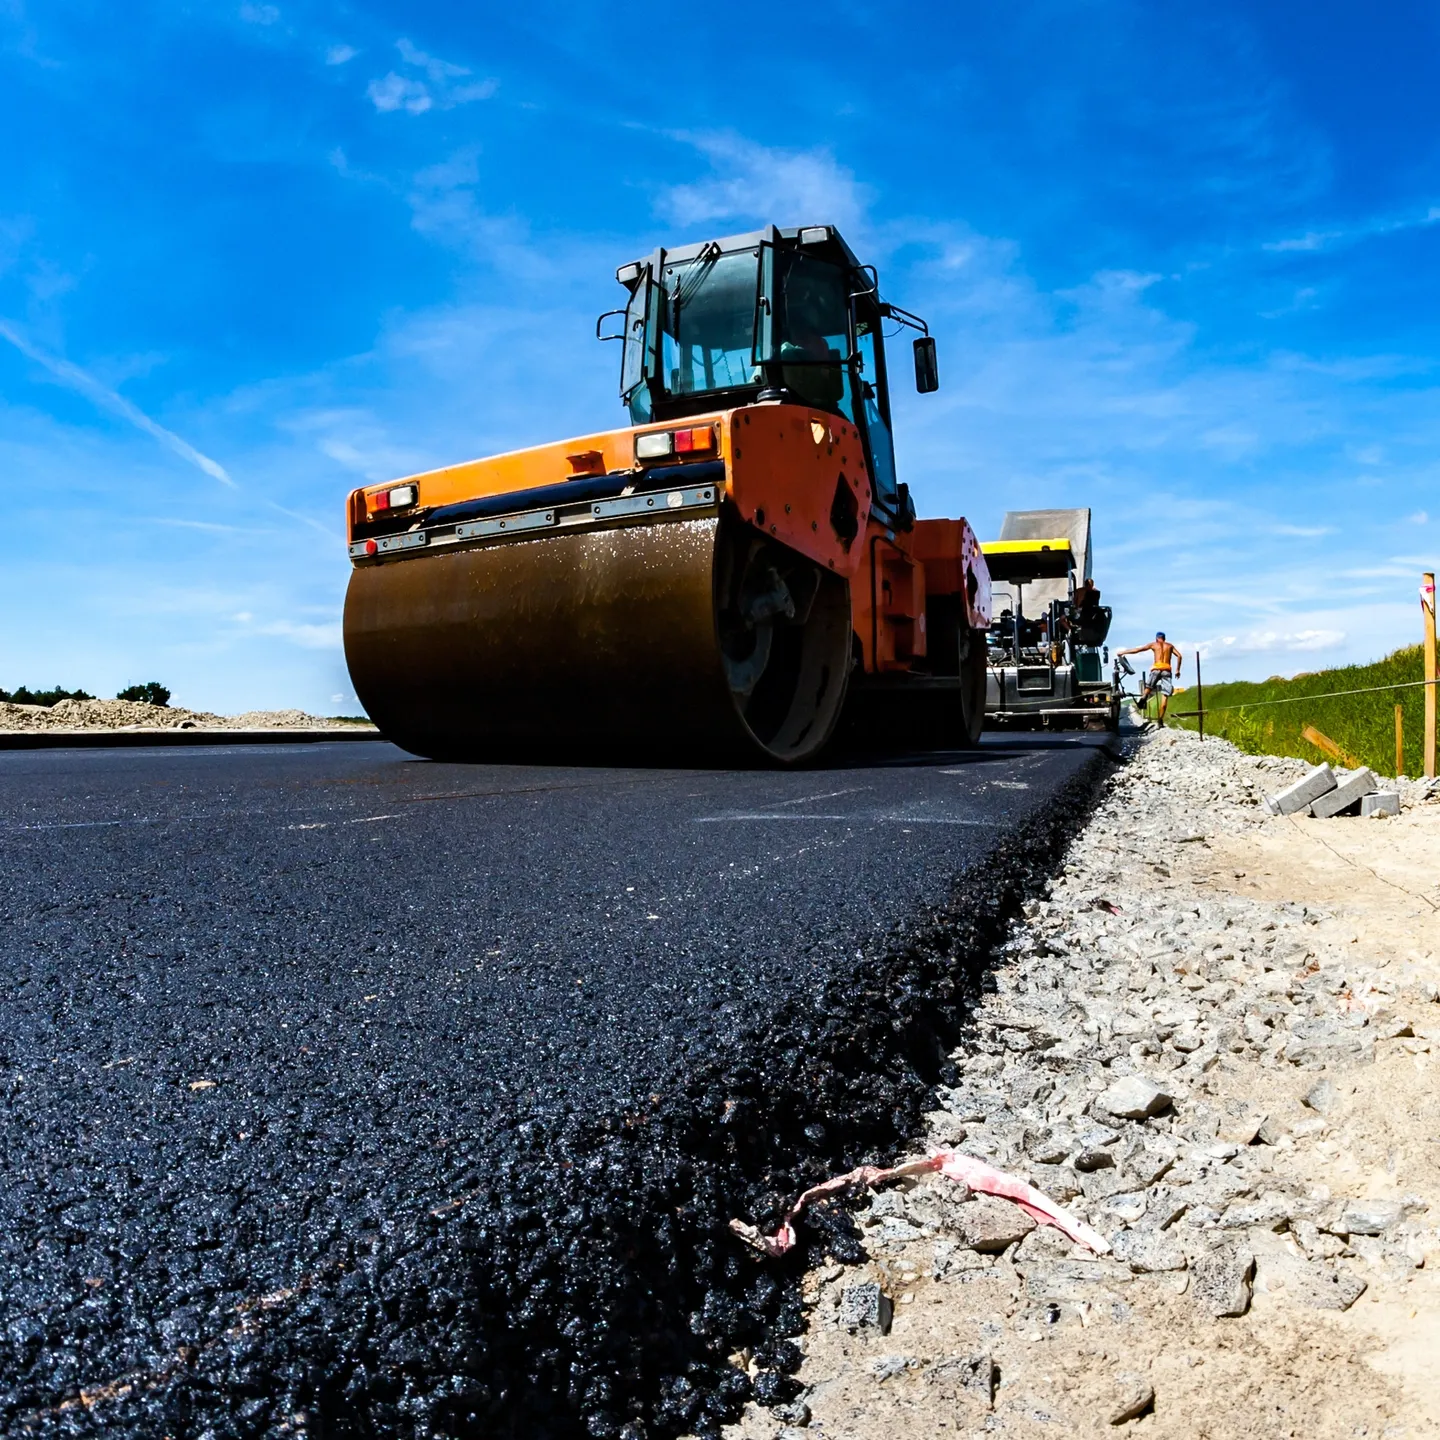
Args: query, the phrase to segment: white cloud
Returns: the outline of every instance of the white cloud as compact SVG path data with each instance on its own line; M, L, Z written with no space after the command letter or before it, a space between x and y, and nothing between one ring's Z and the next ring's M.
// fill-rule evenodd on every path
M705 156L715 174L710 178L675 186L656 198L656 212L676 224L689 225L733 219L789 225L829 223L854 233L861 228L871 193L849 169L839 164L827 148L793 152L764 146L731 134L677 135Z
M158 424L127 399L69 361L50 355L36 347L8 322L0 321L0 336L32 361L42 366L64 385L84 395L98 406L118 416L145 433L150 435L171 451L226 486L235 487L235 482L220 464L198 450L173 432Z
M397 42L396 47L404 61L408 64L425 70L430 79L439 85L448 79L468 76L471 72L465 67L439 59L419 50L409 39L402 38Z
M329 66L342 66L358 55L359 51L354 47L344 43L331 46L327 51L325 63Z
M1423 229L1440 222L1440 205L1428 205L1424 210L1402 215L1379 216L1351 225L1308 231L1300 235L1265 243L1261 248L1270 253L1312 252L1360 242L1366 239L1417 229Z
M391 72L382 78L372 80L367 88L367 94L378 112L391 112L402 109L412 114L421 114L433 107L434 102L426 86L421 82Z
M1430 518L1427 511L1423 510L1419 510L1406 517L1406 523L1421 526L1428 524Z
M342 648L342 628L340 622L311 623L279 620L255 627L256 633L288 640L305 649L327 650Z
M1198 641L1179 642L1182 653L1193 650L1207 662L1233 657L1292 654L1307 655L1323 651L1331 651L1342 645L1346 638L1346 632L1338 629L1315 628L1292 631L1256 630L1237 635L1226 635Z
M1336 533L1336 528L1332 526L1305 526L1286 523L1280 523L1273 527L1274 533L1297 538L1318 538Z
M272 4L263 4L245 3L240 6L239 13L241 20L247 23L268 26L275 24L280 18L280 9Z
M284 429L297 436L310 437L318 450L356 477L367 482L376 482L414 473L423 468L428 457L413 447L396 444L389 436L386 426L368 411L357 407L336 406L315 409L282 422Z
M496 91L498 82L488 79L458 84L472 74L469 68L438 58L420 50L407 39L401 38L396 47L405 65L424 74L424 80L392 71L380 79L371 80L366 92L378 111L389 112L401 110L418 115L434 108L447 110L471 102L490 98Z

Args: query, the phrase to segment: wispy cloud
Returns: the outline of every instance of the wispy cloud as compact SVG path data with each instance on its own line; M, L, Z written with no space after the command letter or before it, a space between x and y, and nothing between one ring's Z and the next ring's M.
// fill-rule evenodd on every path
M1197 642L1196 647L1206 659L1223 655L1250 655L1276 653L1311 653L1332 649L1343 643L1346 637L1346 631L1333 629L1303 629L1296 631L1255 631L1242 635L1221 636L1214 639Z
M860 229L871 193L828 149L790 150L769 147L732 134L676 135L707 159L714 176L672 187L658 196L654 206L662 217L680 225L729 220L775 221L782 224L831 223L852 231Z
M342 66L357 56L360 52L354 47L348 44L341 43L330 46L326 52L325 63L329 66Z
M404 111L416 115L435 109L448 110L471 102L491 98L499 87L494 79L468 80L473 72L467 67L449 62L420 50L410 40L401 38L396 46L404 65L411 73L388 72L385 76L373 79L367 88L367 95L378 112Z
M1430 204L1426 208L1405 214L1374 217L1349 224L1306 231L1300 234L1265 243L1262 248L1271 253L1315 252L1361 242L1365 240L1411 230L1428 228L1440 222L1440 205Z
M285 620L278 620L253 627L256 633L287 640L305 649L324 650L339 650L342 645L342 629L339 622L310 623Z
M49 354L36 346L8 321L0 320L0 336L33 362L40 365L64 385L85 396L98 406L121 418L158 441L170 451L226 486L235 487L235 482L222 465L197 449L172 431L157 423L126 398L71 362Z
M247 23L263 26L271 26L279 21L281 13L278 7L272 4L245 3L240 6L239 13L241 20Z
M1273 526L1274 533L1285 536L1300 538L1318 538L1337 533L1336 527L1327 525L1317 526L1303 526L1286 523L1280 523Z

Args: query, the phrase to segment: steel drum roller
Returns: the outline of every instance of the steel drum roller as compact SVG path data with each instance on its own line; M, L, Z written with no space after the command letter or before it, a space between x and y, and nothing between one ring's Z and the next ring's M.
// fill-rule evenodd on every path
M850 646L849 597L845 582L728 518L714 517L582 531L359 566L352 572L344 613L345 652L358 699L386 736L413 753L435 757L480 759L552 752L731 758L738 753L788 762L805 759L828 739L843 702Z

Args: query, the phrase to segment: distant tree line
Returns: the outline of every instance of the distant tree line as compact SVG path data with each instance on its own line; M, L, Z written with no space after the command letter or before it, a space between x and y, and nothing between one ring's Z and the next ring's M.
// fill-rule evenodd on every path
M71 690L56 686L45 690L34 690L22 685L12 692L0 687L0 702L49 707L65 699L90 700L97 698L82 689ZM172 692L159 682L152 681L130 686L118 692L116 699L167 706Z

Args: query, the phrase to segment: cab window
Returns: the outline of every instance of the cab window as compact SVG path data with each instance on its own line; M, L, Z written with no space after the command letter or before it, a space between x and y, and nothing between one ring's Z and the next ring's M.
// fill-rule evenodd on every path
M884 370L883 341L880 337L878 310L871 304L858 307L856 321L856 346L859 359L858 383L871 469L877 500L884 508L893 509L898 502L893 445L888 412L888 395Z

